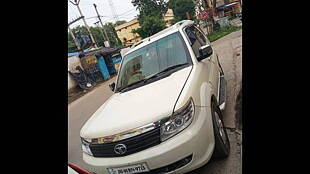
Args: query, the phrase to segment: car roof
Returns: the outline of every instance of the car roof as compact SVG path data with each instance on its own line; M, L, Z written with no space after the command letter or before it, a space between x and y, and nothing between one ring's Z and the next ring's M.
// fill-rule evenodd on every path
M136 50L137 50L145 46L162 38L173 33L177 32L187 26L194 24L194 21L188 20L182 20L171 26L155 34L140 41L134 44L129 51L124 54L124 56L125 56Z

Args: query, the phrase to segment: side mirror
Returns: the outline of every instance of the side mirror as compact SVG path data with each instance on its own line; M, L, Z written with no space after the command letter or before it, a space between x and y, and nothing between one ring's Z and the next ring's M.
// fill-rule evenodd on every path
M201 55L197 58L198 60L199 61L200 61L211 56L213 52L211 45L206 45L199 48L199 55Z
M115 86L115 82L113 82L109 84L110 89L114 92Z

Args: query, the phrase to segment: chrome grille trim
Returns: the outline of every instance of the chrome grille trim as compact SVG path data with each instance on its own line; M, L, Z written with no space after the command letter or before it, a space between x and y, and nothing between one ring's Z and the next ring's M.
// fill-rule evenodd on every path
M91 143L94 144L101 144L115 142L130 138L150 131L156 128L160 127L161 124L165 122L169 119L169 117L165 117L165 118L159 121L158 121L136 128L123 132L109 136L102 137L98 138L95 138L91 139Z

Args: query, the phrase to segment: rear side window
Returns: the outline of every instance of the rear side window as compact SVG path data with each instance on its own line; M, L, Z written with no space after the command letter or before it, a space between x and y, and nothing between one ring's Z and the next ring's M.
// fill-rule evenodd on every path
M208 40L204 37L203 33L200 32L196 27L192 26L187 28L186 27L185 31L190 41L191 46L197 58L198 56L199 58L199 48L204 45L209 44Z

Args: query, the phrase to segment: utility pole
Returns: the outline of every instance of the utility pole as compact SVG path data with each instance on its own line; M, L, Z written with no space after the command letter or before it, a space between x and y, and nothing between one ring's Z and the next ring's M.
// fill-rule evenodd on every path
M99 32L100 30L100 33L106 42L106 37L100 28ZM99 29L100 26L99 25L99 21L98 21L94 23Z
M86 22L85 18L83 18L84 25L85 25L90 35L92 43L94 44L95 48L99 48L98 47L90 30L89 27ZM75 3L74 3L70 0L70 1L73 5L77 6L79 12L81 16L83 16L82 12L79 6L79 4L80 0L74 0Z
M119 22L119 20L118 16L114 7L114 4L113 4L112 0L108 0L109 5L114 19L115 24L118 20ZM118 38L117 40L118 37L116 33L116 37L113 32L113 34L115 38L117 44L118 42Z
M116 42L114 43L118 44L119 40L118 42L118 38L117 34L116 34L112 31L111 30L112 34L112 35L116 36L114 37Z
M96 4L93 4L94 6L99 20L102 28L105 34L105 38L106 38L108 42L110 42L107 34L105 29L101 20L101 18L97 10L97 8Z
M76 22L85 17L83 16L81 16L77 18L68 23L68 28L71 35L75 43L79 50L81 50L81 48L78 42L77 41L75 36L74 35L74 34L71 29L70 26L71 25Z

